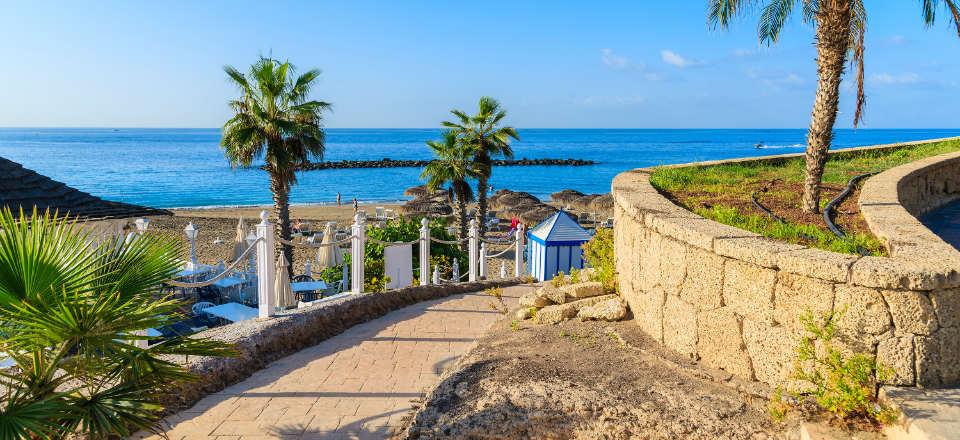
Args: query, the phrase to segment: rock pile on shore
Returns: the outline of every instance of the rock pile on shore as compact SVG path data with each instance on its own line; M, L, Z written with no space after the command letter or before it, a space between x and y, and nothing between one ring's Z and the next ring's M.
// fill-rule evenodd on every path
M396 160L388 158L377 160L353 160L312 162L299 166L300 171L331 169L378 168L424 167L431 161L427 160ZM533 159L521 158L523 159L493 160L493 166L580 166L595 165L596 161L569 158L565 159L553 158Z
M558 287L548 283L536 291L522 296L519 300L521 307L516 313L516 318L522 320L532 318L535 323L542 324L557 324L568 319L578 318L582 321L590 320L617 321L624 319L627 314L627 308L622 299L616 294L605 294L601 282L587 281Z

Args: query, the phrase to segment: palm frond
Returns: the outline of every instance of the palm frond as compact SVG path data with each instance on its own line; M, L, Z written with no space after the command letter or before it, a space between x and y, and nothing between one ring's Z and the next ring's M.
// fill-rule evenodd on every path
M783 28L792 12L798 0L771 0L763 9L760 15L758 27L758 36L761 43L769 45L776 44L778 41Z

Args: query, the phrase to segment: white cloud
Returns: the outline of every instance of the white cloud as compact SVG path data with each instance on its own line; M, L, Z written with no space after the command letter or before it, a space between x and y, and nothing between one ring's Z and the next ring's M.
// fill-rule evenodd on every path
M601 50L601 62L607 67L613 70L629 71L640 74L643 79L650 81L658 81L663 79L663 75L657 72L650 71L643 63L635 62L624 56L616 54L611 48L605 48Z
M887 42L892 45L902 45L906 43L907 41L906 37L902 35L893 35L887 39Z
M733 56L739 58L743 58L752 56L756 55L757 52L754 50L740 48L735 50L734 49Z
M704 65L706 63L701 60L686 58L670 50L662 50L661 55L662 61L675 67L682 68Z
M869 80L872 83L882 85L898 85L915 84L921 82L921 77L915 73L909 72L907 73L898 74L882 73L874 74L870 75Z
M804 85L807 80L793 72L766 72L755 69L748 69L744 72L748 78L754 80L761 85L768 91L780 91L785 88L797 88Z
M627 68L630 64L629 60L625 57L621 56L615 54L612 49L606 48L601 50L601 59L604 65L616 69L622 69Z

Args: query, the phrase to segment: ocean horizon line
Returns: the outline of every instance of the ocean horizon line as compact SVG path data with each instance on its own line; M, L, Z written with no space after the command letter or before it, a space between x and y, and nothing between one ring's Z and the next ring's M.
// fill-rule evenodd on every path
M702 130L756 131L763 130L807 130L807 127L526 127L518 126L517 130L634 130L638 131L651 130L660 130L664 131L671 130L681 131ZM0 130L219 130L223 127L204 127L162 126L151 127L131 126L0 126ZM881 127L859 128L848 127L836 128L834 130L855 131L863 131L882 130L887 131L910 130L958 130L960 126L956 127ZM326 130L442 130L442 127L322 127Z

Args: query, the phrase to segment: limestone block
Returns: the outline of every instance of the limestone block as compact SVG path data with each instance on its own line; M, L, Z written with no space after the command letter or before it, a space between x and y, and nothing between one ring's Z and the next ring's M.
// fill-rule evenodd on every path
M741 333L741 323L731 307L722 307L717 309L698 313L697 318L697 352L706 367L722 369L744 379L754 379L754 374L751 360L746 350Z
M697 249L692 247L687 249L686 259L687 263L686 271L687 273L680 291L681 299L696 306L700 310L710 310L722 306L723 270L724 258L710 252Z
M588 320L617 321L624 319L627 314L627 309L623 301L619 298L611 298L591 306L587 306L580 309L577 316L580 320Z
M664 345L696 360L697 348L697 307L684 301L675 295L668 295L664 304L663 337Z
M794 364L796 349L799 339L799 335L781 326L772 326L766 323L743 319L743 336L757 380L772 385L783 383L789 378Z
M916 375L916 384L925 387L936 387L942 385L942 381L940 376L941 358L939 338L934 336L914 336L915 361ZM954 364L951 368L957 368Z
M960 328L941 328L937 333L940 342L941 370L941 375L944 385L954 386L960 384Z
M920 263L898 259L868 256L859 259L851 266L851 283L860 286L888 289L929 290L936 289L942 280L937 274L930 271Z
M851 265L859 258L857 257L818 249L809 248L805 249L777 253L777 264L781 271L810 276L824 280L836 282L847 282L849 278Z
M663 239L661 235L651 232L647 237L646 242L646 246L640 249L639 255L640 289L646 291L652 290L659 285L661 273L660 268L662 261L660 252Z
M757 237L757 234L702 218L686 218L653 216L649 224L651 228L657 232L666 236L705 250L712 250L714 239L722 237Z
M661 291L650 291L643 292L641 300L636 302L628 302L636 322L645 333L658 342L663 343L663 310L665 299L665 294Z
M538 310L534 318L534 321L539 324L557 324L567 319L575 317L577 312L576 308L569 303L565 304L559 304L548 306Z
M960 289L951 289L949 290L934 291L930 294L933 306L938 318L939 323L941 327L960 327Z
M748 316L759 320L770 319L773 306L773 294L777 271L736 260L728 260L724 266L723 303L742 316Z
M602 295L604 293L602 284L599 282L584 282L580 283L563 286L559 289L569 298L580 299Z
M686 257L686 245L670 238L663 238L661 245L661 249L660 256L661 260L660 267L660 286L670 294L676 294L683 282L686 272L685 255Z
M524 320L530 318L532 315L531 309L528 307L522 307L515 312L515 318L519 320Z
M777 268L777 254L782 252L806 249L804 246L786 243L762 237L739 237L735 238L720 238L714 241L714 251L719 255L751 263L768 268Z
M888 331L892 326L889 312L886 307L883 297L877 290L861 287L839 284L835 288L836 295L834 309L839 314L838 328L842 333L850 337L859 338L864 334L869 335L879 335Z
M889 306L894 325L898 332L904 332L922 335L929 335L939 327L932 303L925 293L910 291L883 291L883 296Z
M549 283L547 283L536 291L536 296L552 304L561 304L567 301L566 294L558 288Z
M900 385L913 385L915 378L915 369L913 340L913 336L896 336L882 341L878 344L877 351L877 360L882 366L893 370L893 377L887 380L887 384Z
M518 301L520 306L525 307L523 308L535 307L539 308L554 304L553 302L549 300L544 297L538 296L536 292L528 292L520 297Z
M792 329L803 329L799 318L804 312L809 311L813 313L815 317L825 316L832 311L834 299L834 284L820 279L779 271L774 292L774 320L778 323Z

